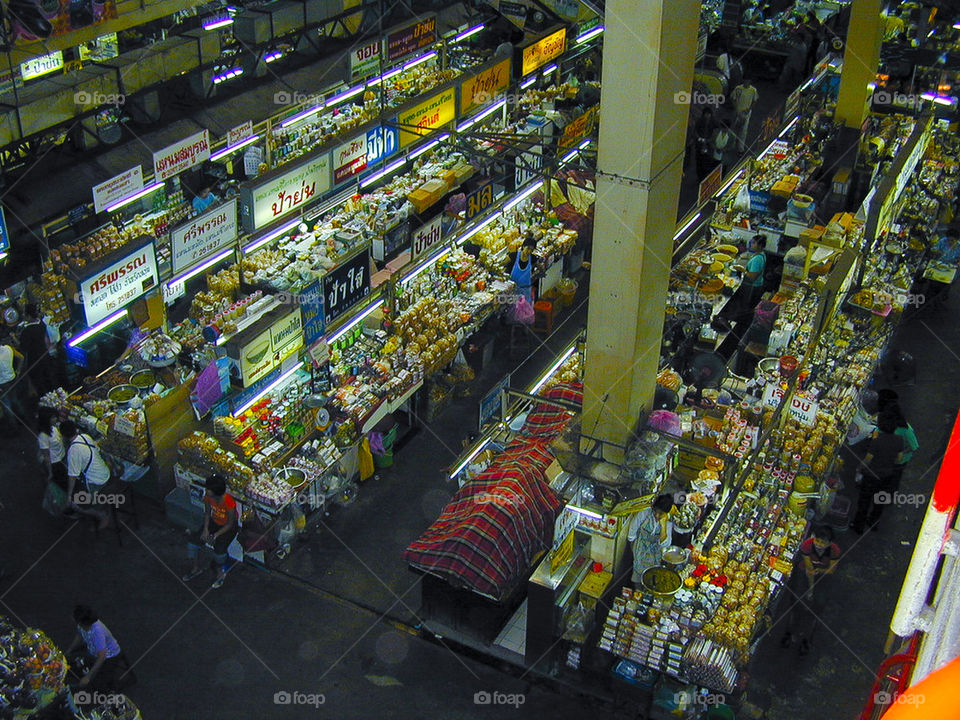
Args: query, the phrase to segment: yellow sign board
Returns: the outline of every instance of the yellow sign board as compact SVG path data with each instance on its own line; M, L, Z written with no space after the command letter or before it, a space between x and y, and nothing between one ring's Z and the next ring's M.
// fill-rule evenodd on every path
M522 75L525 76L562 55L566 48L566 28L562 28L545 37L522 50Z
M634 514L652 506L655 495L647 495L618 503L607 516L624 516Z
M595 126L598 107L593 106L580 116L566 125L561 136L559 143L560 149L565 149L574 145L582 138L591 133Z
M400 128L400 148L405 147L411 143L454 120L456 115L455 89L449 88L409 110L399 114L398 121Z
M461 116L475 107L485 105L493 101L510 86L510 72L511 60L507 58L501 62L465 80L461 86Z

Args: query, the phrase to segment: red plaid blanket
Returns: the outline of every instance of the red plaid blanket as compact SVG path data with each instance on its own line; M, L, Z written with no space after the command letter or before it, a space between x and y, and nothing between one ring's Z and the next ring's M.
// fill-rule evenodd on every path
M456 493L435 522L415 541L408 546L402 557L414 567L442 577L456 587L463 587L498 601L526 573L537 554L551 546L555 518L565 503L549 488L544 472L554 459L548 450L549 444L561 431L572 415L567 411L541 403L534 406L522 430L491 466L475 479L468 482ZM578 383L552 387L544 397L582 404L582 387Z

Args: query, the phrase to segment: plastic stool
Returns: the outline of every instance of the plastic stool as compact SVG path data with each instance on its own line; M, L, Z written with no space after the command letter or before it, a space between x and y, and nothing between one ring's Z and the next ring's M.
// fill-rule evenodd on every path
M539 300L534 303L535 316L534 323L532 328L535 333L542 333L549 335L553 333L554 315L554 305L552 301L546 300Z

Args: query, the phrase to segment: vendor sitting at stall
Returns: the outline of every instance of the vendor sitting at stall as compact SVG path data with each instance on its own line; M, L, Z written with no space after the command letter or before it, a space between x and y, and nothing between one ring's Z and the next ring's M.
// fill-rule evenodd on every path
M674 506L673 496L669 494L662 494L656 498L652 506L637 513L630 524L628 532L628 540L631 544L633 556L633 569L632 580L635 586L639 585L643 571L660 564L663 551L672 543L672 524L669 519L669 515Z
M219 199L211 190L210 186L204 186L193 199L192 204L195 211L199 214L203 212L212 205Z

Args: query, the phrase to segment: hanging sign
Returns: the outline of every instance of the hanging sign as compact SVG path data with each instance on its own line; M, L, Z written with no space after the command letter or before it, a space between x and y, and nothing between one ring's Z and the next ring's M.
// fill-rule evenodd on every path
M493 204L493 185L491 179L486 179L474 190L466 196L466 203L465 220L470 221Z
M366 137L367 146L366 153L366 159L368 167L373 164L389 157L396 153L399 149L399 130L395 127L388 127L382 126L368 131Z
M591 133L595 127L596 117L598 110L598 106L593 106L581 115L566 125L559 141L559 147L561 150L573 146L583 138Z
M400 138L400 147L405 147L419 138L453 121L456 115L455 89L449 88L439 93L422 103L398 115L398 123L401 127Z
M208 159L210 155L209 131L205 129L188 137L153 154L154 181L166 180Z
M562 55L566 48L566 28L561 28L522 50L521 75L525 76Z
M228 148L250 137L254 134L253 129L253 124L252 120L249 120L244 123L229 130L227 135L226 144Z
M803 425L809 427L815 424L818 411L818 401L793 395L787 411L791 417L797 420ZM764 388L762 399L763 404L776 409L783 400L785 392L778 384L768 383Z
M485 105L497 99L510 85L510 74L511 60L507 58L501 62L465 80L461 85L461 107L460 111L461 117L475 107Z
M370 292L369 257L369 248L358 253L346 262L328 273L322 278L324 294L324 308L325 322L328 326L338 317L358 302Z
M368 167L367 136L361 135L333 150L333 158L334 176L333 181L335 185L345 181L362 172Z
M436 26L436 17L430 17L387 35L387 59L391 62L432 44L437 41Z
M717 193L722 183L722 165L718 164L699 184L697 207L702 205Z
M412 259L415 260L427 254L441 243L443 239L442 224L443 216L439 213L436 217L420 226L412 235L412 243L411 248Z
M304 346L310 346L325 333L323 292L320 280L316 280L304 289L299 298L303 324Z
M58 70L64 67L64 60L62 51L58 50L53 52L33 58L25 62L20 64L20 73L23 80L27 80L45 75Z
M170 231L172 251L172 267L175 274L192 267L202 260L234 241L238 237L237 214L237 198L232 199L211 209Z
M88 276L80 283L82 299L87 325L91 326L104 319L117 310L125 306L158 284L158 274L153 239L139 247L95 274Z
M92 190L95 212L99 213L112 204L134 194L143 188L142 168L138 165L104 182L94 186Z
M249 386L281 365L283 361L303 347L303 331L301 310L299 306L281 315L274 315L270 324L258 332L254 330L233 341L227 342L227 352L239 365L241 379L244 387Z
M304 207L327 191L330 186L329 153L324 153L260 184L242 188L244 226L251 231L265 226Z
M243 157L244 174L248 177L255 177L259 172L260 166L263 162L264 156L264 150L259 146L254 144L246 148Z
M350 66L351 80L357 80L368 76L376 72L379 68L382 53L381 52L382 44L380 40L376 40L352 51L350 58Z

